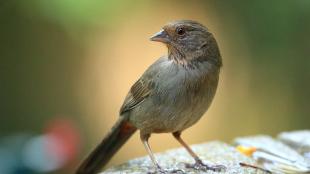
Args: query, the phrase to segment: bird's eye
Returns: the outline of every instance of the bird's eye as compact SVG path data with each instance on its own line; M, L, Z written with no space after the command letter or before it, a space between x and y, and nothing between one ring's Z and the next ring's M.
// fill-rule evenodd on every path
M185 33L185 29L180 27L181 28L177 28L176 31L176 33L179 35L184 35Z

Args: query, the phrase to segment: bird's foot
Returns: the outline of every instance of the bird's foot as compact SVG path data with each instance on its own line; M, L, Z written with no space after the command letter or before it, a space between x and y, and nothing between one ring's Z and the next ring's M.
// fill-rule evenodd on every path
M167 169L157 168L155 172L149 172L146 174L185 174L187 173L183 170L179 169Z
M203 171L207 171L210 170L216 172L220 172L226 170L226 167L223 165L209 165L205 164L200 160L195 160L197 161L193 164L186 164L186 166L184 167L189 168Z

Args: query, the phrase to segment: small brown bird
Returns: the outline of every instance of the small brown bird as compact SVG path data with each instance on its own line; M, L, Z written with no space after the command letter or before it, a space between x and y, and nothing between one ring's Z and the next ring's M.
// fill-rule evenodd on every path
M220 170L224 168L222 165L214 166L204 164L200 159L183 140L180 133L194 124L195 124L208 109L215 95L219 79L220 69L222 65L222 61L217 43L214 37L210 31L200 23L189 20L180 20L169 23L163 27L161 31L152 36L150 40L161 42L167 45L168 49L168 55L160 58L150 66L135 84L131 88L120 110L120 117L111 130L102 141L86 159L77 170L76 174L95 174L102 168L137 129L139 129L141 140L153 163L158 173L165 173L169 171L160 167L154 156L148 143L148 139L152 133L171 133L189 153L195 159L195 163L186 166L200 170ZM177 172L177 170L169 172Z

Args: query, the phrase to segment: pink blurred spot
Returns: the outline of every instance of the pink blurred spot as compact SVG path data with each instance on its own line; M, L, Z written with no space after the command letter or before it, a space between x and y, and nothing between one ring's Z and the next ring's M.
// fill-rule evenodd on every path
M46 136L49 137L50 143L47 143L47 152L52 156L58 157L67 162L69 162L73 160L77 157L79 149L80 149L79 144L80 146L80 136L78 131L75 125L71 120L63 119L59 119L53 120L48 123L46 129Z

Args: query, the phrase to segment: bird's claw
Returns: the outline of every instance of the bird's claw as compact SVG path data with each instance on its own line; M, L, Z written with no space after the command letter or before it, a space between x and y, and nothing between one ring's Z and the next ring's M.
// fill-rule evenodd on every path
M204 164L201 160L197 160L194 164L186 164L186 168L190 168L203 171L207 171L210 170L216 172L220 172L227 169L226 168L224 165L210 165Z

